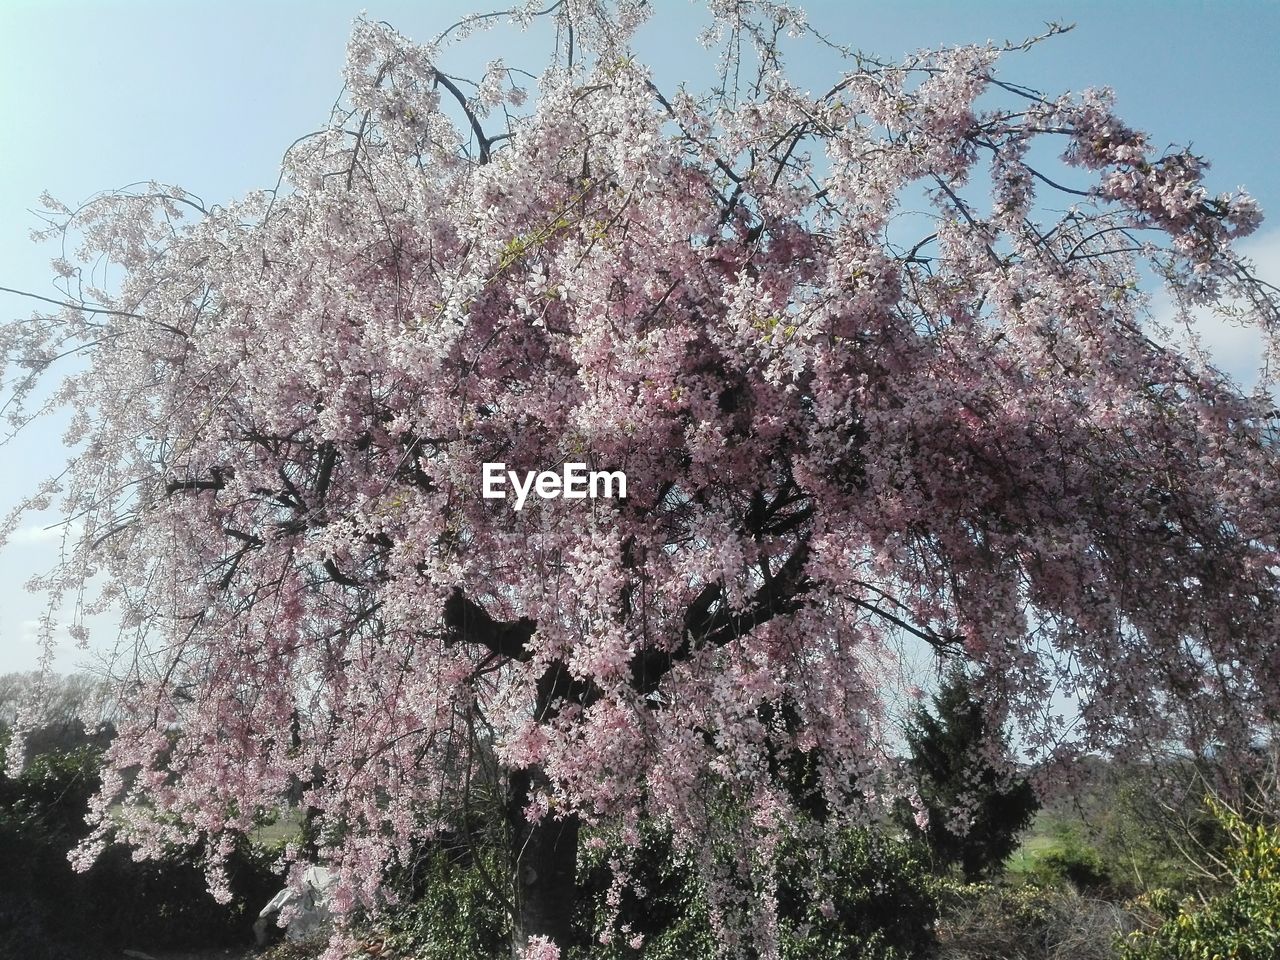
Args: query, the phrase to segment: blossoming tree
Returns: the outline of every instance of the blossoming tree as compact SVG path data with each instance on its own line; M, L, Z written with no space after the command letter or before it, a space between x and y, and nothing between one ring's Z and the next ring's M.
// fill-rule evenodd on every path
M577 0L552 5L561 43L526 106L519 73L495 61L473 85L437 68L441 45L413 45L385 26L359 21L350 45L345 109L287 150L278 187L211 209L178 187L112 193L55 213L53 229L79 242L78 262L58 261L68 304L3 327L15 419L53 358L72 350L82 358L51 401L73 410L71 468L32 499L37 507L58 495L78 524L62 565L42 584L69 597L100 587L69 616L113 606L123 619L113 678L122 711L84 859L114 836L154 855L169 841L206 843L214 890L232 841L292 795L310 810L343 914L380 903L387 869L454 822L481 779L498 785L512 856L509 890L516 948L551 957L569 940L579 836L662 821L698 862L726 951L774 949L768 878L779 839L804 826L778 770L791 758L813 762L812 799L837 821L913 793L891 761L886 715L906 644L967 661L995 726L1015 724L1030 757L1058 761L1081 749L1134 750L1138 739L1237 749L1280 707L1277 574L1280 492L1266 395L1245 396L1193 348L1154 328L1144 287L1163 281L1184 318L1219 303L1274 336L1277 300L1231 247L1261 220L1248 196L1208 194L1197 155L1160 151L1116 117L1106 91L1050 97L1002 78L994 46L928 51L893 66L851 56L828 90L807 93L787 82L778 38L806 30L797 13L768 2L710 4L725 50L720 88L704 97L660 88L627 47L648 6L625 0L607 13ZM577 462L627 475L626 499L501 501L481 498L481 464L500 461L524 471ZM80 265L104 256L124 271L118 290L84 289Z

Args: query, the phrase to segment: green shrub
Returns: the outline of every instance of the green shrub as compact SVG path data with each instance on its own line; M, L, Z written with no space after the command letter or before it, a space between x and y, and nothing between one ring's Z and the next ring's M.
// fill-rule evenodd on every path
M402 877L398 885L413 901L389 915L386 927L387 945L395 949L395 955L411 956L419 960L488 960L509 954L509 921L503 905L493 887L502 882L503 870L495 851L483 848L473 851L465 846L444 842L430 845L423 850L412 870L412 876Z
M312 940L300 943L283 940L263 949L255 955L255 960L317 960L324 953L324 942L320 940Z
M957 865L968 882L999 875L1040 805L1028 780L1007 778L987 760L986 752L994 744L1005 756L1012 756L1005 732L992 728L984 706L976 697L972 680L959 670L948 676L932 699L933 711L918 706L905 729L910 768L919 779L920 795L930 819L923 834L936 866L942 870ZM904 801L898 807L898 822L912 834L918 831L913 812ZM951 811L959 807L971 810L967 826L963 831L950 822Z
M579 870L580 896L578 925L592 946L579 948L572 954L573 960L702 960L714 957L715 943L709 912L693 865L674 848L669 832L647 824L641 828L641 844L630 853L629 877L647 893L643 903L632 888L624 888L613 925L609 924L612 911L606 900L614 876L609 862L623 853L618 847L585 850ZM609 925L622 932L607 944L598 944L597 939ZM640 950L631 948L628 942L633 935L644 938Z
M853 956L865 960L903 960L924 955L936 944L935 923L938 916L938 893L921 848L868 830L844 830L829 849L807 855L797 851L795 869L783 871L778 901L782 918L784 960L842 960ZM816 887L817 898L808 893Z
M781 949L784 960L904 960L925 955L935 942L933 924L938 914L934 880L920 848L867 830L844 830L824 850L795 844L784 850L777 888ZM675 850L664 832L646 830L640 850L636 851L630 877L647 893L643 903L629 890L619 903L616 925L624 934L576 955L576 960L696 960L714 957L716 944L707 904L694 867ZM605 901L611 875L607 862L616 851L606 850L589 857L581 874L585 891L582 926L599 935L610 913ZM644 938L639 950L628 945L628 939L637 934Z
M1216 776L1212 768L1202 769L1203 761L1178 758L1151 765L1116 766L1109 771L1110 789L1090 820L1096 832L1094 844L1108 866L1113 888L1135 896L1145 891L1166 888L1184 896L1194 894L1205 882L1203 872L1194 868L1195 860L1206 862L1222 858L1231 840L1203 804L1206 786Z
M1066 833L1058 838L1053 846L1037 854L1035 863L1029 873L1029 878L1043 886L1053 886L1068 882L1080 893L1095 893L1107 890L1111 887L1111 874L1098 851L1073 833Z
M70 938L48 935L64 921L59 915L70 903L72 871L64 855L85 831L82 822L90 794L97 788L97 752L84 748L63 753L41 755L33 758L19 778L11 779L0 773L0 945L0 957L19 956L33 960L59 960L100 955L93 948L63 942ZM3 764L7 736L0 733L0 768Z
M129 849L109 847L86 873L74 872L66 855L88 832L84 820L90 798L99 786L100 748L84 746L35 755L16 779L0 775L0 943L26 960L69 956L86 960L103 951L116 956L121 948L158 949L245 943L250 939L253 917L279 886L265 857L258 855L245 843L233 854L229 866L234 900L230 905L219 905L207 891L197 849L176 850L164 861L134 861ZM4 742L0 740L0 767L3 763Z
M1161 919L1155 930L1133 934L1123 948L1123 960L1274 960L1280 956L1280 824L1248 824L1236 814L1210 801L1210 810L1232 840L1226 854L1225 890L1203 903L1190 899L1179 902L1175 896L1158 892L1146 898L1146 903Z

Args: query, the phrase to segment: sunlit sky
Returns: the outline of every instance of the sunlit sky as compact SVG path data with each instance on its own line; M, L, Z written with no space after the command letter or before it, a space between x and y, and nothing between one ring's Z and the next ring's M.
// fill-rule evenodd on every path
M322 125L340 89L345 42L359 6L336 2L129 0L0 0L0 285L56 297L47 261L57 253L29 241L42 190L72 204L105 189L150 179L183 185L213 204L275 183L280 155L295 138ZM1276 91L1280 89L1280 1L1158 2L1011 0L999 3L832 0L804 4L811 23L836 40L886 59L941 44L1022 39L1043 32L1046 21L1075 22L1075 30L1003 61L1001 75L1051 93L1104 85L1116 90L1121 115L1160 144L1186 144L1212 159L1211 189L1248 188L1274 216L1247 248L1273 283L1280 279L1280 134ZM55 562L58 540L42 527L57 516L26 521L0 556L0 672L34 667L38 653L35 629L44 601L22 589L27 577ZM638 55L653 66L659 84L701 86L710 76L711 55L698 46L699 9L685 0L654 0L658 15L638 37ZM0 447L0 511L5 512L65 461L56 421ZM499 55L514 65L535 68L551 44L546 31L523 34L504 26L452 50L442 65L452 73L479 76L484 63ZM388 21L413 39L427 40L465 13L495 9L476 0L367 2L367 16ZM1254 341L1236 330L1212 330L1208 339L1222 367L1247 383L1257 362ZM833 58L807 55L795 64L796 79L817 89L839 69ZM26 316L32 304L0 293L0 318ZM90 655L63 643L55 665L68 672ZM103 642L111 624L99 622Z

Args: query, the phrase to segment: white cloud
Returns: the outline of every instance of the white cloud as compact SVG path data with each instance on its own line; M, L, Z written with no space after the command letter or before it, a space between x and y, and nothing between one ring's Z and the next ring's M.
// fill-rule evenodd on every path
M68 531L66 526L62 524L55 524L48 526L31 526L18 529L9 537L8 543L15 545L26 545L50 543L59 543ZM77 531L73 529L69 532L74 536Z
M26 619L20 622L22 643L37 646L42 644L41 632L43 627L42 621L38 619ZM55 649L69 649L74 647L74 642L67 627L61 624L55 624L52 636Z
M1230 376L1246 390L1254 387L1263 360L1264 336L1257 328L1245 326L1207 310L1195 311L1195 331L1214 365ZM1240 254L1254 262L1256 275L1266 282L1280 286L1280 230L1272 230L1257 235L1239 244L1237 249ZM1163 292L1153 298L1153 317L1162 324L1169 324L1175 313L1169 297Z

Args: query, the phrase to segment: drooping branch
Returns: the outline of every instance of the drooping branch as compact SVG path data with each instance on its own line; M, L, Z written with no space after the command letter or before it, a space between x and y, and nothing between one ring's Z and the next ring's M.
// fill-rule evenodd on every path
M491 148L496 139L488 136L484 131L479 119L471 108L464 93L448 76L438 70L434 70L434 80L436 84L445 87L458 103L464 113L473 132L476 137L479 150L479 162L482 166L490 161Z

